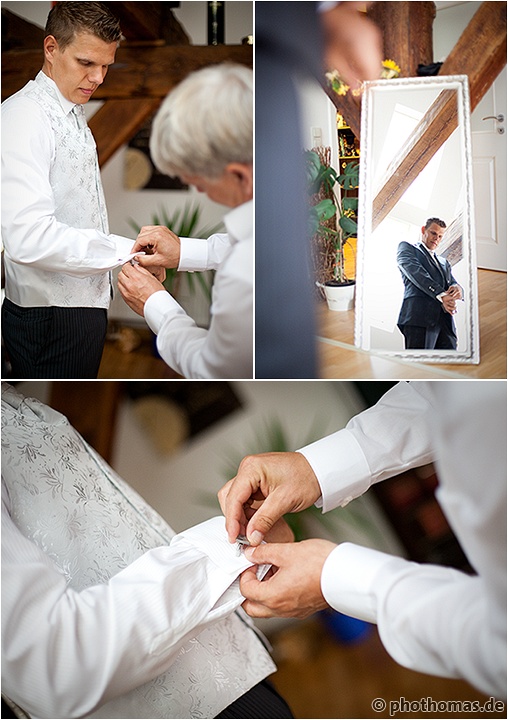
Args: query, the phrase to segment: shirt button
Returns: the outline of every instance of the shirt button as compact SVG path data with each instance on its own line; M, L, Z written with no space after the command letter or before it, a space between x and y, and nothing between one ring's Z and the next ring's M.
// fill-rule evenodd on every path
M344 507L348 504L353 500L353 497L351 496L347 496L342 502L340 505L340 507Z

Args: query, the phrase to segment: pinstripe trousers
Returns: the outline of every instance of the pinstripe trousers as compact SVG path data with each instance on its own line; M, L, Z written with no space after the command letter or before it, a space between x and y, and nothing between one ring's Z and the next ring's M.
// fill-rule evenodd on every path
M270 718L276 718L281 719L294 717L289 707L285 701L274 688L269 681L265 680L256 685L250 690L229 706L222 711L216 718L233 720L239 718L246 719L261 718L265 719Z
M105 341L107 326L107 312L104 308L20 307L5 298L2 308L2 332L4 344L12 369L11 373L12 379L96 379Z

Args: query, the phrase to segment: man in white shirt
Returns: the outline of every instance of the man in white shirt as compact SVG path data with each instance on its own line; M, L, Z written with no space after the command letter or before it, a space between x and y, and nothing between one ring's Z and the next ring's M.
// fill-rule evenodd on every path
M446 227L445 222L439 218L428 218L421 230L421 241L415 245L404 241L399 244L397 255L397 262L404 285L404 296L397 323L400 330L404 336L406 349L457 349L457 338L453 316L456 311L456 301L462 299L462 289L453 276L451 266L447 259L437 255L436 251L443 237Z
M279 570L267 581L260 583L248 571L242 576L241 588L247 612L256 617L285 616L303 617L327 605L347 614L377 623L381 639L389 653L405 667L439 676L464 678L482 692L505 699L506 695L506 388L505 382L400 383L384 395L378 404L352 419L345 428L294 453L274 453L248 457L242 462L237 476L219 492L230 542L242 531L257 546L274 521L285 513L298 511L316 503L325 511L346 505L375 483L409 469L435 461L439 482L436 496L476 575L470 576L451 568L419 564L350 543L335 544L326 540L312 539L285 548L281 545L264 545L245 552L251 561L276 565ZM251 498L266 498L250 521L244 515L244 504Z
M121 33L118 21L103 4L90 2L58 2L49 13L44 42L44 65L36 78L2 104L2 233L5 269L5 299L2 309L3 337L12 367L12 378L95 378L99 367L107 326L107 312L111 296L110 270L124 262L132 246L132 240L109 234L107 217L94 139L86 123L83 107L102 83L109 67L114 61Z
M143 227L132 252L153 249L153 255L138 258L138 262L124 266L118 280L119 289L124 299L133 310L144 317L157 336L157 347L165 362L186 378L253 378L253 171L252 166L253 112L252 71L245 67L227 63L204 68L190 75L167 96L154 121L150 145L153 160L160 170L169 175L177 175L213 200L230 208L225 218L227 235L215 235L206 240L179 238L165 227ZM212 295L210 329L199 328L177 302L145 268L148 264L167 268L176 266L180 270L216 269Z
M260 634L239 607L242 601L237 576L251 563L227 541L223 517L215 517L176 536L171 527L100 458L61 414L3 382L2 399L2 693L32 718L199 718L292 717L288 707L264 679L276 670ZM282 523L276 531L277 542L291 541L292 533Z

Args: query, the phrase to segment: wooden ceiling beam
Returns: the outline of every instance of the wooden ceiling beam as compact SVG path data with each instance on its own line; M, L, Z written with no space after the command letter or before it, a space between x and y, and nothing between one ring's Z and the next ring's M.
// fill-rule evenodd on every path
M110 68L104 84L98 88L93 97L98 100L115 99L129 99L133 97L164 97L172 87L182 80L191 72L205 66L226 61L230 61L252 66L252 45L187 46L132 47L121 47L117 52L115 64ZM42 65L42 52L38 50L4 52L2 59L2 100L16 92L38 73Z
M478 104L506 64L507 50L507 10L505 2L489 1L482 3L440 69L440 75L468 75L469 83L471 111L475 109Z
M506 64L507 35L506 16L506 3L484 1L473 17L440 70L440 75L460 74L468 76L469 80L471 111L475 108ZM447 123L444 107L442 116L435 118L421 137L421 122L407 142L408 156L387 181L374 200L372 231L388 215L410 185L457 126L457 119L450 115Z
M383 48L384 58L394 60L401 69L400 77L416 76L418 64L429 64L433 57L432 31L435 14L435 3L426 0L422 1L392 1L388 0L384 2L374 2L368 8L367 15L380 29L383 39ZM361 100L353 98L349 92L344 96L339 96L323 80L323 87L339 112L351 128L356 137L360 140L361 116Z
M372 220L372 232L389 213L439 149L455 130L458 124L457 90L448 89L442 91L436 100L426 113L399 152L396 159L387 170L388 179L378 193L373 203Z
M126 144L136 133L141 126L156 112L161 102L161 98L136 98L132 99L107 100L92 117L88 123L96 141L99 164L102 167L122 145Z
M400 77L416 77L419 64L427 65L433 62L433 24L436 14L435 2L429 1L397 1L389 0L382 2L375 2L370 5L367 12L368 17L380 28L383 38L383 58L394 60L401 69Z
M2 53L13 50L23 48L41 49L43 44L44 36L44 30L12 12L3 8L2 7L1 14Z
M162 37L161 27L162 21L162 2L146 1L142 3L138 2L106 2L104 3L119 20L121 29L123 34L127 40L156 40Z

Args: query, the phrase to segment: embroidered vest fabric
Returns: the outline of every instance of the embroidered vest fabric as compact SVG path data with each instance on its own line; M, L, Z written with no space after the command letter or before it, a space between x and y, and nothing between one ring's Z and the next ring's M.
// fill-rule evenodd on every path
M11 507L11 517L23 535L44 551L65 577L69 586L78 591L98 583L104 583L148 550L169 543L174 533L167 523L89 447L64 416L33 399L25 399L15 388L2 384L2 482L6 485ZM233 614L202 631L197 637L185 643L169 670L152 681L106 704L86 717L101 718L213 718L225 707L275 670L274 664L255 633L238 614Z
M55 138L55 157L50 169L50 179L54 197L56 220L72 227L85 229L92 228L108 234L107 212L99 169L95 142L92 134L85 121L84 128L79 128L72 112L66 115L50 83L42 72L22 91L24 95L33 99L42 107L50 122ZM31 271L44 276L48 286L48 296L51 305L67 307L92 307L109 308L111 293L110 273L99 274L84 278L77 278L61 273L56 273L23 267L24 277Z

